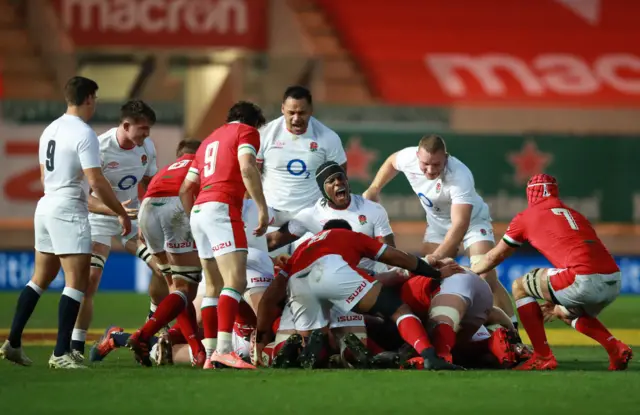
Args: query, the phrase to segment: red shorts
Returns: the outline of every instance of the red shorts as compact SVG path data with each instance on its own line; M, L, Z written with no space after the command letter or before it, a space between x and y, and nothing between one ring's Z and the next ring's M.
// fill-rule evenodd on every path
M403 302L409 306L414 313L428 313L431 303L432 296L437 292L439 288L437 283L431 278L420 276L414 276L403 284L401 288L401 297Z

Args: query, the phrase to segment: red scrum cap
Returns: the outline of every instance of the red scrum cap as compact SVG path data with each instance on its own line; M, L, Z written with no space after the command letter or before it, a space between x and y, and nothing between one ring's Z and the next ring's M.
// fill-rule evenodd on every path
M528 181L526 190L528 203L530 206L542 200L547 197L553 197L557 198L559 196L557 180L552 176L545 174L536 174Z

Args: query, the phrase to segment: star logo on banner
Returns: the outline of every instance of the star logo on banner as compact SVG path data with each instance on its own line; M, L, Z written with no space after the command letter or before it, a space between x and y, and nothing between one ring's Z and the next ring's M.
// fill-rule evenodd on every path
M364 181L371 180L372 176L370 170L370 166L373 161L377 160L378 156L378 152L367 148L362 145L360 136L355 136L350 138L349 137L345 151L347 158L347 171L349 179Z
M527 140L519 152L509 153L507 157L508 162L515 168L514 181L518 184L524 184L528 181L530 177L536 174L543 173L546 167L552 162L553 158L552 154L541 152L539 151L534 140Z

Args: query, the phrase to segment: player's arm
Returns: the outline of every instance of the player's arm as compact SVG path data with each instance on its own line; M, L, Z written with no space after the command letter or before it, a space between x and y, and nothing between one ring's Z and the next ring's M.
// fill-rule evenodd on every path
M195 197L199 189L200 182L200 178L198 166L194 167L195 161L194 161L187 174L180 188L179 193L179 197L184 210L189 215L193 207L195 201Z
M260 301L257 314L256 334L256 340L258 343L267 344L273 339L273 333L271 327L281 311L279 304L286 299L287 283L287 279L286 272L282 271L278 273L264 293Z
M140 182L140 184L145 192L146 192L151 181L153 177L151 176L143 176Z
M513 254L517 248L509 245L503 240L500 240L497 245L486 254L483 257L479 262L471 266L472 273L483 274L490 271L500 264L507 258Z
M44 165L42 164L40 164L40 176L41 184L44 190Z
M83 170L91 187L93 192L97 197L89 196L89 207L90 211L96 213L109 212L111 213L103 213L111 216L128 217L126 210L117 198L110 184L103 174L101 167L97 167Z
M90 194L88 198L88 206L89 212L103 215L112 216L117 216L117 214L112 210L101 200L92 194Z
M260 145L260 138L257 130L254 130L241 137L238 149L238 158L242 179L247 191L258 207L259 215L258 227L253 232L258 236L263 235L266 231L269 221L269 214L263 190L260 172L257 167L256 154L256 147Z
M372 203L375 208L374 210L375 214L373 219L374 229L374 235L385 244L392 247L395 247L395 239L390 223L389 219L388 214L382 205L378 204L374 202L364 202L367 203Z
M289 244L299 239L299 236L290 232L288 222L281 227L277 230L266 234L267 240L268 250L273 251L281 247Z
M447 232L443 241L432 255L437 258L454 257L456 256L459 246L463 240L465 235L468 230L472 213L473 205L469 204L452 204L451 209L451 226Z
M378 171L374 179L367 190L363 194L365 198L376 201L379 197L379 194L384 187L398 174L399 170L396 169L398 151L387 158Z

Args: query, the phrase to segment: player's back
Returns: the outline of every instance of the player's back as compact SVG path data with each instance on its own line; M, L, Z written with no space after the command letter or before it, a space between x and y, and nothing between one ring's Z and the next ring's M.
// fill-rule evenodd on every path
M342 257L344 261L355 269L362 258L366 258L375 259L384 252L386 245L364 234L344 229L331 229L320 232L304 242L297 248L287 263L292 267L286 271L291 275L306 268L315 262L319 258L329 255L338 255Z
M195 157L195 154L184 154L171 164L164 167L154 176L150 182L144 197L175 197L179 196L179 190Z
M599 274L609 274L619 271L617 264L607 249L601 241L590 223L582 214L566 205L559 198L549 198L530 207L522 212L522 221L524 225L526 239L557 268L564 268L573 270L578 275Z
M87 212L87 203L89 191L89 186L83 171L83 162L80 158L92 151L97 159L98 145L97 136L90 126L77 116L64 114L48 126L41 135L39 143L39 158L40 164L44 165L44 191L45 195L41 200L50 203L62 203L66 200L70 208L79 209L83 212Z
M192 167L197 169L200 176L200 191L197 198L196 204L212 201L225 203L241 209L246 189L242 178L238 156L245 148L250 148L251 152L255 155L259 146L259 134L256 129L248 125L237 122L232 122L224 125L215 130L208 138L203 141L196 154Z

